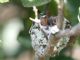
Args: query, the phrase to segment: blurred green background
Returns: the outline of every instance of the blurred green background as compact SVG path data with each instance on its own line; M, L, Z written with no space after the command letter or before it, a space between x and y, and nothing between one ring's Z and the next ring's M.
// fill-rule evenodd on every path
M23 18L24 28L26 28L22 31L20 33L18 37L18 38L19 43L20 41L21 47L18 52L19 53L16 53L15 57L17 57L21 52L26 51L33 51L31 44L31 38L30 40L29 30L31 26L32 23L29 19L29 17L34 17L34 14L32 10L32 6L34 5L39 6L37 8L42 12L46 11L45 10L46 5L47 7L47 8L49 11L51 15L56 16L57 16L57 3L53 0L9 0L9 3L13 3L21 6L25 8L27 13L27 15ZM78 14L78 9L80 5L80 0L65 0L64 11L64 17L71 21L72 26L76 25L78 22L77 16ZM50 60L72 60L72 58L64 56L65 55L61 52L59 56L57 56L54 58L50 58ZM3 44L1 42L0 45L0 60L4 60L5 58L5 54L2 49L1 45ZM77 44L80 44L80 35L76 40ZM0 38L1 40L1 35ZM1 4L3 4L2 2Z

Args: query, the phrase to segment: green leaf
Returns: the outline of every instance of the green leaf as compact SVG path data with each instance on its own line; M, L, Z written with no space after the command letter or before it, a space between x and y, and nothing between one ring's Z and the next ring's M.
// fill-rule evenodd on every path
M35 5L36 6L40 6L48 3L52 0L21 0L24 7L31 7Z
M9 0L0 0L0 4L1 3L9 2Z

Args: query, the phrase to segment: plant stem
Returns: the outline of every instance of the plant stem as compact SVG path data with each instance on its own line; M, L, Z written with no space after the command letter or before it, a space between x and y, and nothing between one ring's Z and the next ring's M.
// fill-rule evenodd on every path
M64 17L63 11L64 5L64 0L59 0L58 7L58 14L57 21L57 25L59 29L63 29L63 25Z

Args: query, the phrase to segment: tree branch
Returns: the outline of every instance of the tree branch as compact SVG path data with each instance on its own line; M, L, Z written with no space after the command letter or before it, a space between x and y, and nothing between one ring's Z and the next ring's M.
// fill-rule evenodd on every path
M63 27L64 16L63 12L64 4L64 0L58 0L58 11L57 24L58 28L62 29Z
M59 33L55 35L56 38L60 38L64 36L71 36L69 37L74 36L75 37L80 35L80 23L78 24L71 29L68 29L60 31Z

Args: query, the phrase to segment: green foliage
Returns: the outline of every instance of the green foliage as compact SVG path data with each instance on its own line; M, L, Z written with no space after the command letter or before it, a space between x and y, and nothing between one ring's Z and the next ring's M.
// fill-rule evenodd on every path
M31 7L35 5L36 6L40 6L48 3L52 0L21 0L24 7Z
M66 0L68 1L66 5L66 7L67 11L63 10L67 13L67 18L68 16L70 21L71 20L72 25L74 25L78 23L77 14L78 16L78 9L80 5L80 0L74 1L76 0Z
M57 3L53 0L49 3L49 6L48 7L51 14L51 15L56 16L57 16Z
M25 38L21 37L18 38L20 39L18 39L22 46L28 49L32 49L31 42L31 40L29 36L27 38L23 37Z
M9 0L0 0L0 4L1 3L9 2Z

